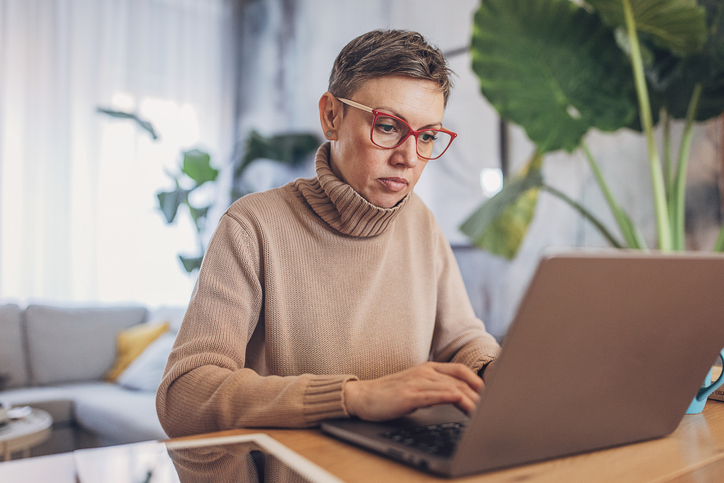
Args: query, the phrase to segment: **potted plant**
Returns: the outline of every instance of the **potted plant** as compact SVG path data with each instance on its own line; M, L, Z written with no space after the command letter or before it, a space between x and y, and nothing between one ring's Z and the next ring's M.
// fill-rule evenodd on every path
M687 165L694 124L720 115L724 110L724 1L718 0L587 0L574 3L568 0L483 0L475 16L471 49L473 64L482 92L504 120L520 125L537 148L521 172L507 180L502 190L473 213L460 228L477 246L507 258L514 258L534 214L539 191L544 190L565 201L591 222L613 247L647 249L646 241L621 205L615 199L584 137L592 128L609 132L625 129L639 130L646 137L656 219L658 250L685 250L684 211ZM582 150L617 224L618 234L605 225L595 214L548 183L540 171L546 152ZM677 162L672 161L670 120L685 120ZM663 131L663 155L654 140L654 127L659 123ZM724 252L724 226L712 250Z

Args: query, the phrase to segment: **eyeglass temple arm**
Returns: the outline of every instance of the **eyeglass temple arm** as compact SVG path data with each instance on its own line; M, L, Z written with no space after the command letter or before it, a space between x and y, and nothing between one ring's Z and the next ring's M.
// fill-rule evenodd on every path
M343 98L337 98L339 101L343 103L371 113L373 112L373 109L363 105L347 99Z

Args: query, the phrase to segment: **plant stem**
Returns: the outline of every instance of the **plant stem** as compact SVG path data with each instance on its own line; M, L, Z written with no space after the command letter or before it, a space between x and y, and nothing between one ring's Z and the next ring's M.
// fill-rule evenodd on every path
M611 210L628 247L633 248L645 248L645 243L641 237L637 235L636 231L628 217L619 206L605 180L595 159L592 155L586 143L582 141L581 147L588 161L589 165L600 188Z
M617 240L603 224L589 211L583 206L562 192L551 186L543 184L541 188L564 201L576 210L585 218L592 223L614 248L624 248L623 244Z
M724 223L722 226L718 237L713 248L713 251L718 252L724 252Z
M702 83L697 83L694 88L688 107L685 127L681 143L679 156L677 170L674 180L674 190L671 195L670 199L672 204L670 210L673 222L672 221L673 248L677 250L685 250L685 201L686 179L689 155L692 140L693 128L694 123L702 88Z
M671 162L671 146L670 127L671 123L668 111L666 109L662 110L663 128L663 140L664 162L664 172L667 200L670 197L673 189L673 172Z
M671 227L666 199L663 173L654 139L650 102L643 67L643 63L637 35L637 31L630 0L621 0L623 5L628 36L631 49L632 64L639 105L640 116L647 140L649 155L649 162L652 181L652 185L656 215L659 247L663 251L670 251L672 246Z

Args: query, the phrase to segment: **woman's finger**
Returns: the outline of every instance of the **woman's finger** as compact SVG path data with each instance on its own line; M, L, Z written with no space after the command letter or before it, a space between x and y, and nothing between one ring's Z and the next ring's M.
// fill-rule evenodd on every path
M456 378L468 384L474 391L478 392L483 388L484 384L481 378L465 365L457 363L441 363L433 362L432 364L436 371Z

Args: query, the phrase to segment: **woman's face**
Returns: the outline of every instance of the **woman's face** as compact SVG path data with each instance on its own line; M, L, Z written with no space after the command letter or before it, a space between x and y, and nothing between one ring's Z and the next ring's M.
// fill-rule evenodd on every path
M416 150L416 137L410 136L403 144L393 149L384 149L376 146L369 140L373 114L348 105L344 114L340 102L327 92L320 101L320 113L322 117L322 127L327 133L331 132L331 155L330 166L335 175L350 185L369 202L380 207L391 208L412 191L427 163L425 159L418 157ZM403 119L414 129L441 127L444 108L444 95L433 81L401 76L386 76L368 80L349 98L358 103Z

